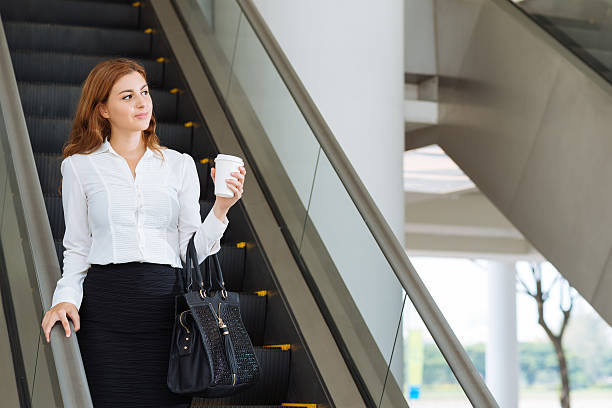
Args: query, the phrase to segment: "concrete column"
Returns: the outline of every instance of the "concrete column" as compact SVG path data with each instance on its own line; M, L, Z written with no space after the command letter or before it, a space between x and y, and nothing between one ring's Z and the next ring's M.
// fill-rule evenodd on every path
M486 365L485 372L486 382L493 395L501 408L518 408L518 388L519 372L516 309L516 297L515 262L503 261L480 261L481 265L489 272L488 288L489 324L489 333L486 348Z

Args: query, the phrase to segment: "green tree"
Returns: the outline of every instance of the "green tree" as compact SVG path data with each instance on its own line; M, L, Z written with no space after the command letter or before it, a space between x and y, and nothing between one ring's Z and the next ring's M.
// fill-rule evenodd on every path
M554 359L554 353L551 345L547 343L535 342L528 342L519 344L519 362L522 375L529 386L535 385L538 377L552 369L552 370L556 371L557 366L551 367L551 360Z
M483 342L465 347L467 353L475 367L482 377L484 378L485 374L485 369L486 365L485 360L485 354L486 346Z
M570 377L573 385L583 387L594 385L612 375L612 328L594 312L583 312L574 316L568 327L564 342L565 347L568 351L570 362Z
M424 347L424 358L423 379L423 383L428 385L437 384L447 384L455 382L454 376L447 363L435 344L426 344Z

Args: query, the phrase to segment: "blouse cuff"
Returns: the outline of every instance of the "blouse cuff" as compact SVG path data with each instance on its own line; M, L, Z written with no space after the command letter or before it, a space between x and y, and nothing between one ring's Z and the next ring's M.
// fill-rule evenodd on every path
M219 220L212 209L211 209L203 222L205 231L209 232L211 240L214 241L220 240L228 226L229 220L225 216L225 222Z
M82 292L78 292L74 289L70 287L63 287L57 289L54 293L52 300L51 308L62 302L68 302L74 304L78 310L80 310L83 294Z

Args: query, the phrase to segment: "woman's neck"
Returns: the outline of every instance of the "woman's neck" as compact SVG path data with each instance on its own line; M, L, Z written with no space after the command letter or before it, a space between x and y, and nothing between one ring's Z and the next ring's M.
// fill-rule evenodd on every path
M138 158L142 156L146 150L146 146L141 131L123 135L112 133L109 139L109 142L114 150L120 155L128 159Z

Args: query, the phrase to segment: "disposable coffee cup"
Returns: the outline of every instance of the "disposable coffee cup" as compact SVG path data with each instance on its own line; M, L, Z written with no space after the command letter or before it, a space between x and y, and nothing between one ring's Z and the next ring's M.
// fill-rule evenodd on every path
M230 173L235 172L241 173L240 172L239 166L244 166L244 162L240 157L223 154L218 154L214 160L215 162L215 184L214 195L233 199L235 193L227 186L226 179L232 179L237 181L239 180Z

